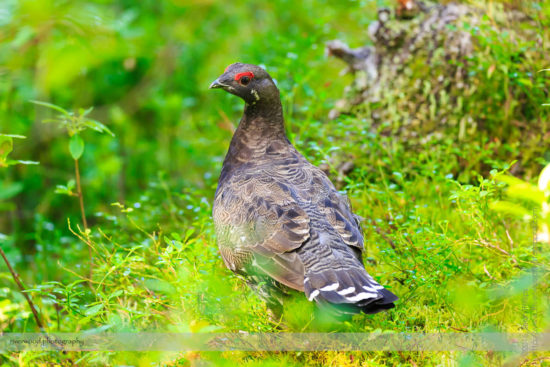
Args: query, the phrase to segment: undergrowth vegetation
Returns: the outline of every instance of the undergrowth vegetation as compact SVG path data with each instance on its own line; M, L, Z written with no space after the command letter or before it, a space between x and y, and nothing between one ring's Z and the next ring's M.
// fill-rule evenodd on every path
M356 47L366 43L366 28L376 15L376 6L394 4L388 1L264 1L234 4L204 1L82 2L7 0L0 5L0 134L0 196L0 245L10 263L16 268L48 332L158 331L183 332L311 332L320 330L312 320L312 306L304 297L286 307L287 324L280 326L269 320L264 303L224 266L216 245L211 215L213 197L223 157L243 107L233 96L207 92L208 85L230 63L239 61L263 64L279 84L290 141L313 163L324 168L338 188L347 193L355 212L363 218L367 271L400 298L394 310L374 315L361 315L323 329L344 332L547 332L550 325L548 170L542 169L550 163L548 125L550 74L545 72L550 21L550 4L546 1L496 2L498 11L521 11L536 19L535 37L528 46L509 43L489 17L479 31L479 54L470 61L483 77L474 92L464 96L464 109L449 112L458 122L465 111L492 126L462 137L460 124L448 127L442 135L418 142L387 134L389 126L409 113L395 108L393 120L381 125L360 114L340 117L331 121L326 116L353 76L339 76L341 64L324 56L324 42L341 37ZM0 358L5 365L48 365L53 360L62 365L134 365L321 366L468 365L549 364L544 355L483 352L279 352L138 353L120 352L4 352ZM0 327L3 332L37 332L37 322L4 262L0 267ZM67 131L41 122L57 115L77 117L84 126L110 134L97 134L84 130ZM494 10L494 2L471 1L473 6ZM420 67L409 78L424 79L427 73ZM388 91L386 103L391 103L394 91Z

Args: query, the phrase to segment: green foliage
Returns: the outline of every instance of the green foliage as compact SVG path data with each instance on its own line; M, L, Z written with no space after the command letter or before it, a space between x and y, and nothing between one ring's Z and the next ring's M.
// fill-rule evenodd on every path
M525 181L512 176L503 176L499 179L508 186L506 193L507 200L501 200L491 203L491 208L496 211L513 216L521 220L532 223L537 231L536 240L541 242L550 243L550 205L549 201L550 193L550 164L544 167L539 176L537 186L531 184Z
M35 165L39 164L38 162L26 160L17 160L9 159L8 155L13 151L13 139L24 139L27 137L19 135L0 134L0 169L19 164L24 165ZM4 179L0 180L0 212L9 210L13 210L13 205L6 200L13 198L23 190L23 185L19 182L10 182Z
M25 139L25 136L18 135L0 134L0 167L7 167L12 165L21 164L27 165L30 164L38 164L38 162L31 161L15 160L8 159L8 155L12 152L13 148L13 138L21 139Z
M78 195L74 192L76 183L74 179L70 179L66 185L57 185L55 191L55 193L70 196L74 196Z
M38 101L30 101L36 104L46 107L61 113L54 118L42 120L45 123L55 123L62 127L66 128L68 135L73 136L86 129L89 128L99 132L105 132L113 136L115 135L103 124L95 120L88 118L87 115L93 110L93 106L85 110L80 108L78 114L66 110L56 105L49 103Z
M547 186L537 188L534 180L548 163L548 111L541 106L548 101L548 73L536 73L546 67L550 7L547 1L521 4L475 2L489 14L478 28L462 25L476 37L480 51L470 62L476 77L454 109L449 106L451 96L432 97L434 82L420 59L411 67L410 82L423 81L419 94L428 108L424 127L436 123L439 111L457 123L433 139L398 140L394 134L412 110L404 90L388 90L380 104L388 108L388 121L374 122L367 114L328 120L326 116L352 77L339 75L341 65L323 56L324 41L345 37L352 46L364 45L366 25L375 17L375 5L391 5L390 1L261 1L253 2L175 1L53 1L7 0L0 4L0 23L3 37L0 46L0 110L1 130L30 137L13 146L19 135L0 135L0 166L12 166L0 172L0 245L21 275L49 331L172 331L176 332L301 331L332 330L347 332L443 332L496 330L515 332L543 330L550 324L548 254L533 244L531 222L535 210L540 234L546 223ZM265 65L281 90L289 138L310 161L323 166L340 189L347 192L355 212L363 218L367 270L401 298L395 309L374 316L357 315L349 322L312 322L311 304L298 297L286 306L287 325L273 324L262 301L225 267L217 251L211 217L211 206L219 170L233 130L242 111L242 103L231 96L207 92L207 87L228 64L237 60ZM71 353L2 353L0 361L9 364L44 365L56 360L60 365L289 365L358 366L427 365L500 365L511 356L497 353L394 353L380 352L262 353ZM5 332L36 331L36 325L23 298L4 267L0 266L0 328ZM499 13L515 5L535 19L539 27L517 30L534 34L525 45L500 32ZM60 195L79 196L72 160L82 162L89 228L76 225L81 214L77 202ZM477 128L460 133L461 122L466 115L474 117ZM14 165L11 155L41 161L41 165ZM60 131L35 121L52 122L70 136L68 142L58 138ZM93 253L94 267L90 276L88 250ZM421 135L423 130L415 124L405 127ZM539 182L547 182L547 168L540 175ZM519 356L524 361L545 356ZM533 278L530 270L542 270Z
M104 132L114 137L114 134L104 125L98 121L97 121L86 116L93 110L93 106L87 109L79 109L78 113L66 110L59 106L49 103L38 101L30 101L35 104L49 108L59 113L61 113L53 118L43 119L42 122L47 123L54 123L63 128L65 128L70 137L69 144L69 151L73 159L76 160L80 159L84 151L85 144L80 135L81 132L89 128L102 133Z

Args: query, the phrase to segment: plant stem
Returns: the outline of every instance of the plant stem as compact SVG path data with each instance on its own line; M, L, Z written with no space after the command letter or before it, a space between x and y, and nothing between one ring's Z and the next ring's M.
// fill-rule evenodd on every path
M80 178L79 165L78 160L74 159L75 165L75 172L77 189L77 193L79 200L81 213L82 221L85 230L88 229L84 206L83 197Z
M1 247L0 248L0 254L4 260L14 280L30 307L37 325L41 331L44 331L44 326L40 319L37 311L30 297L25 288L20 280L18 275L13 268L10 263Z
M77 191L77 195L79 199L80 208L82 221L85 232L88 228L84 206L83 195L82 191L80 175L78 159L75 159L75 172ZM89 256L90 264L89 273L90 271L89 277L91 280L93 269L93 258L92 251L90 247L88 247Z
M62 351L63 347L49 337L45 328L39 316L35 306L21 281L20 280L18 274L17 274L7 258L2 248L0 246L0 254L5 262L15 282L28 303L31 310L36 323L39 328L41 332L43 332L45 337L51 345L52 345L57 349Z

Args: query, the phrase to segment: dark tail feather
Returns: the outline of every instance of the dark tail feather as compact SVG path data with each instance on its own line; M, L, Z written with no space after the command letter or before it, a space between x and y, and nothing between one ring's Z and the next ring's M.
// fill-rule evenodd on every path
M373 314L390 309L395 307L394 302L398 300L398 297L394 294L386 289L382 289L377 292L382 293L383 298L369 304L361 308L361 311L367 314Z
M306 295L310 301L314 300L319 304L328 308L333 309L338 313L351 314L362 312L370 314L375 313L395 307L394 303L398 298L391 292L385 289L372 278L363 268L354 267L336 270L332 269L323 271L318 273L310 272L305 277L304 288Z

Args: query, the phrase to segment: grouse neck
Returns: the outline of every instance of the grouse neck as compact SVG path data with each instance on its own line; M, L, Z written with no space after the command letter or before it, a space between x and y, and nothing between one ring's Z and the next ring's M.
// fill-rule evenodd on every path
M282 107L280 100L278 99L275 101L268 101L271 103L266 103L246 104L243 115L235 135L245 135L250 138L262 138L271 140L279 137L284 138L286 137Z
M290 145L285 133L281 102L280 101L268 107L259 105L246 105L244 113L238 127L233 136L226 156L223 165L219 180L219 182L224 182L230 174L243 165L259 161L266 153L269 147L277 146L280 149Z

